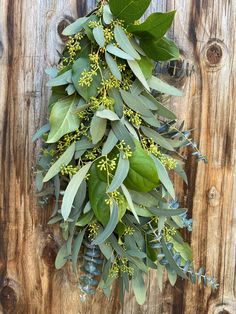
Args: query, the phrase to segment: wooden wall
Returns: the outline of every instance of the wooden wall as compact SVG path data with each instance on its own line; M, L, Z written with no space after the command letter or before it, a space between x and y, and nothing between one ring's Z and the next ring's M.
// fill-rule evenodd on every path
M47 66L56 64L58 58L56 50L61 50L66 39L59 35L64 27L75 18L93 7L95 1L71 0L0 0L0 7L0 163L0 313L47 314L108 313L189 314L236 314L235 291L236 287L235 266L236 208L236 133L236 78L236 2L232 0L219 1L215 0L153 0L152 10L171 10L175 8L178 12L172 34L177 41L186 60L195 65L196 73L191 76L173 80L176 84L184 89L186 95L180 99L173 99L172 104L181 120L185 120L188 127L194 128L194 138L199 142L201 151L209 157L209 165L197 163L189 157L187 169L190 184L188 189L177 181L180 200L193 211L194 225L191 241L194 252L196 266L204 264L212 275L216 277L220 284L219 290L213 293L208 289L196 286L180 281L174 289L168 284L164 285L163 294L158 290L155 276L149 277L149 294L146 304L141 307L136 304L133 296L129 294L123 307L117 302L117 291L115 286L112 297L107 301L100 294L84 303L80 302L79 293L69 268L58 272L54 268L54 261L60 236L46 225L51 212L36 206L34 191L33 168L39 147L32 144L31 137L35 130L46 121L47 103L49 92L45 85L47 80L44 70Z

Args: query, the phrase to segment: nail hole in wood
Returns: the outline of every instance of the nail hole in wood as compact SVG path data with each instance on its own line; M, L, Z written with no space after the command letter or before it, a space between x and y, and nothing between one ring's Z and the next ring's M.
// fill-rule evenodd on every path
M15 312L16 307L17 303L17 295L13 288L9 287L10 286L6 286L1 290L0 297L0 301L4 310L8 312L12 312L13 311Z
M57 256L57 246L55 244L49 243L44 247L42 254L42 258L45 264L46 265L51 268L54 268L56 256Z

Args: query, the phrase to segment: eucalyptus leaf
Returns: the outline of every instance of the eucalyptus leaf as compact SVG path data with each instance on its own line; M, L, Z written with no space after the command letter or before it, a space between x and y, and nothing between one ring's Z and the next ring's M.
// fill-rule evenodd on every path
M48 124L50 123L46 124L39 129L38 128L37 132L33 135L32 140L34 142L41 137L50 130L50 124Z
M127 176L129 171L129 160L125 158L123 153L120 153L120 155L116 171L111 183L107 191L107 193L111 193L118 189L120 187Z
M118 140L113 131L111 129L108 135L107 139L103 146L102 151L102 155L106 155L110 153L116 145L118 141Z
M129 60L127 61L129 65L129 67L130 67L132 71L139 80L148 91L150 91L149 85L147 81L146 80L145 76L140 67L138 62L136 61Z
M127 105L129 107L136 112L146 117L153 117L153 115L151 111L146 108L143 104L141 99L139 97L128 92L123 90L120 90L120 93L124 101Z
M89 224L92 220L94 216L94 213L91 211L89 211L89 212L80 216L78 222L77 220L76 226L83 227Z
M121 121L113 121L115 122L111 122L112 126L112 129L114 133L118 140L122 141L123 140L124 140L126 145L129 145L132 150L135 148L134 140L132 136L130 134L127 129L122 123Z
M142 125L141 129L145 136L146 135L148 137L153 139L155 143L164 148L170 151L175 151L175 150L169 141L162 136L162 135L150 128L143 126Z
M103 28L100 26L98 26L94 28L93 31L93 35L95 40L99 46L103 48L105 45L105 40Z
M116 62L111 55L107 52L105 52L105 58L108 66L112 74L120 81L122 80L122 77L120 71Z
M77 236L75 239L73 243L73 247L72 260L73 271L76 273L77 273L77 269L78 257L82 243L85 233L86 229L83 229Z
M133 82L131 89L131 93L137 96L138 96L144 91L144 87L142 83L137 79Z
M111 214L110 219L107 225L103 231L103 232L98 235L92 242L92 245L97 245L101 244L106 241L113 232L118 223L118 218L119 210L118 206L114 200L111 207Z
M186 213L186 209L178 209L174 210L168 209L159 209L149 208L149 210L153 215L161 217L161 216L165 217L169 217L178 216L182 214Z
M57 77L58 73L58 69L56 68L50 67L52 68L47 68L45 71L46 74L52 78L53 78Z
M68 36L70 36L76 34L81 31L88 21L90 19L87 17L82 17L78 19L74 22L66 27L63 31L63 35Z
M141 271L136 271L136 272L133 278L132 279L132 288L133 288L136 299L139 305L143 305L146 299L146 288L145 283L143 277L143 275Z
M67 263L68 253L67 248L67 244L65 243L59 250L56 257L55 264L55 268L58 270L62 268L63 268L63 266Z
M70 214L73 202L77 192L81 184L88 172L90 168L92 163L90 162L84 166L73 176L66 189L65 192L62 203L61 211L62 217L63 215L64 220L67 220Z
M66 87L66 91L69 96L73 95L76 91L74 85L73 84L69 84L67 88Z
M93 144L97 144L103 137L105 134L107 124L107 120L99 117L95 115L94 115L91 122L90 131L92 138L92 142Z
M47 182L52 178L58 174L61 170L62 166L66 166L72 160L75 150L75 143L72 143L67 149L60 157L50 168L45 176L43 180L43 182Z
M80 124L80 120L76 114L75 113L75 108L77 101L77 97L73 96L69 96L69 97L62 99L64 100L59 100L52 108L49 119L51 128L48 136L47 143L54 143L58 141L64 135L74 131L78 128Z
M149 87L161 93L163 93L174 96L183 96L183 92L165 82L160 79L156 77L152 76L152 78L148 81Z
M106 109L102 110L98 110L96 113L96 116L100 118L105 119L112 121L117 121L121 119L117 116L117 114L110 110Z
M114 106L115 111L117 115L121 118L123 117L123 112L124 108L123 101L119 92L118 89L114 88L113 88L108 91L108 93L109 97L113 99L115 103Z
M128 190L123 183L122 185L121 183L121 188L124 195L128 203L129 207L138 223L140 223L140 221L135 209L132 198Z
M104 21L106 25L110 25L111 24L113 20L113 16L111 12L110 8L108 4L106 4L105 6L104 4L103 11L103 21Z
M187 175L182 166L180 161L177 161L177 164L174 170L184 181L187 185L188 184L188 180Z
M117 25L116 25L114 29L114 34L116 42L117 42L121 49L131 56L135 59L140 60L141 58L139 54L137 52L133 47L129 39L121 26Z
M134 60L134 58L119 48L112 44L108 44L110 45L106 46L106 51L113 55L114 55L122 59L129 60Z

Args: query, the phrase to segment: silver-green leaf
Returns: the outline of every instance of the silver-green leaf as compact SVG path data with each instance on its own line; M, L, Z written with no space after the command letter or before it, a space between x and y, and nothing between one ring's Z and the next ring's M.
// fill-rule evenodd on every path
M120 120L120 119L115 112L112 111L107 109L103 109L105 110L99 110L96 112L96 116L102 118L102 119L106 119L111 121L115 121Z
M147 90L150 91L150 87L149 89L150 83L148 85L148 83L139 65L137 61L127 60L127 61L129 65L129 66L135 75Z
M151 79L148 80L148 84L150 88L155 90L161 93L163 93L174 96L183 96L183 92L165 82L156 77L152 76Z
M103 137L105 133L107 124L107 120L99 117L95 115L94 115L91 122L90 131L92 139L92 143L95 144L97 144Z
M138 223L140 223L140 221L135 209L132 198L128 190L124 184L123 185L122 183L121 188L126 199L128 203L129 207Z
M69 25L64 29L62 33L66 36L70 36L76 34L81 31L86 24L89 19L88 17L84 17L77 19L75 22Z
M105 52L105 58L108 66L111 72L117 79L121 81L122 79L122 77L120 71L116 62L111 55L107 52Z
M113 44L110 44L106 47L106 51L122 59L129 60L134 60L134 58L122 50L118 48L114 45Z
M105 40L103 28L100 26L98 26L94 28L93 31L93 35L95 40L99 46L103 48L105 45Z

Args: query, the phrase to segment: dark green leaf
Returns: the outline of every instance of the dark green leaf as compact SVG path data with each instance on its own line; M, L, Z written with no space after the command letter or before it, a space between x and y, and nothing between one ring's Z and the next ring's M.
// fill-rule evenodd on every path
M76 226L83 227L88 225L92 220L94 216L94 213L91 211L87 213L80 216L79 220L77 221Z
M128 24L140 19L145 12L149 6L151 2L151 0L118 0L120 1L114 0L110 0L109 3L111 11L115 17L116 16L119 19L124 20L126 24Z
M61 211L62 217L63 215L64 220L67 220L70 214L73 202L77 192L81 184L88 172L90 168L92 163L90 162L84 166L73 176L66 189L65 192L62 203Z
M117 204L113 201L113 203L110 210L111 210L110 220L109 221L103 232L98 235L95 240L92 241L92 245L98 245L104 243L109 237L113 232L117 225L119 220L119 209Z
M75 150L75 143L72 143L67 149L60 157L50 168L45 176L43 180L43 182L47 182L48 181L55 176L61 171L62 166L66 166L72 160Z
M60 100L56 103L54 105L51 112L49 120L51 128L50 132L48 136L47 143L54 143L58 141L64 135L74 131L78 128L80 124L80 120L76 114L75 109L77 101L77 97L73 96L69 97L62 99L64 100Z

